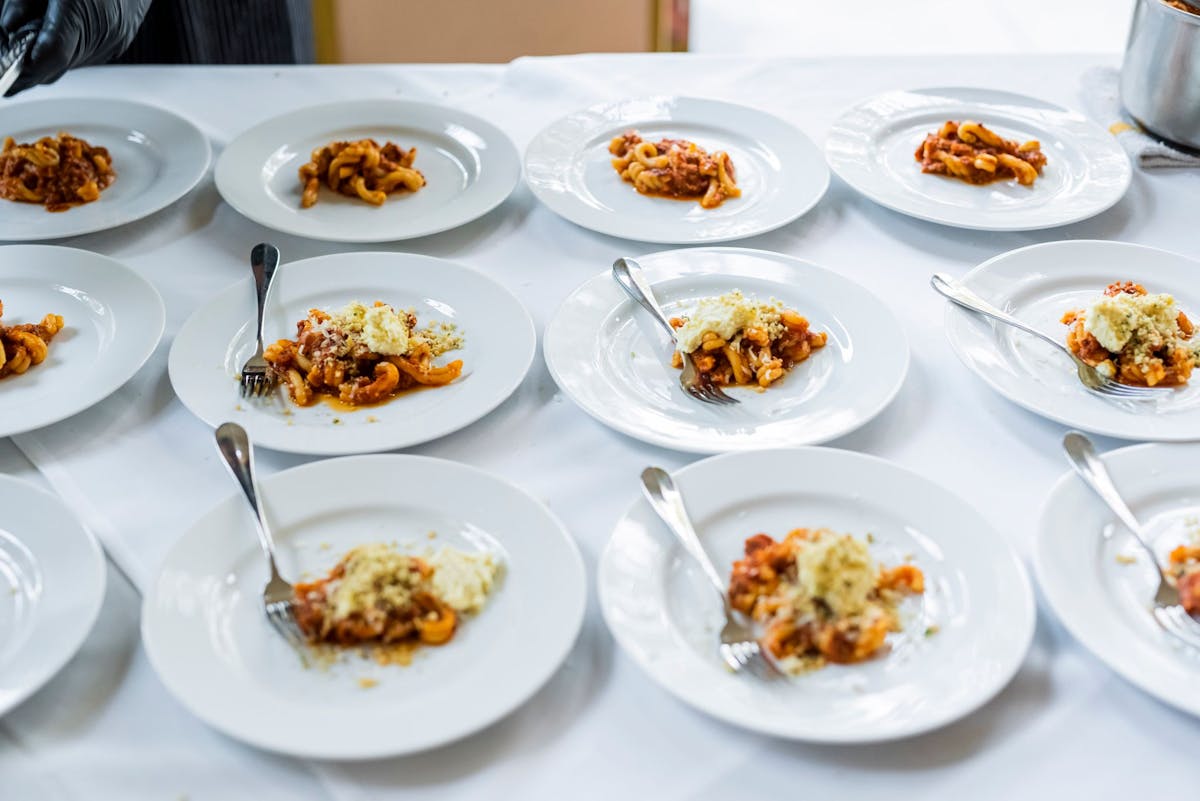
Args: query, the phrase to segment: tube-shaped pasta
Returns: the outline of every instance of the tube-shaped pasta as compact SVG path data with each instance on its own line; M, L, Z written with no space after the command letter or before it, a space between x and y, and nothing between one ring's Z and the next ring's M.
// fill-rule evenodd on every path
M416 156L416 148L405 150L390 141L381 147L375 140L366 139L353 142L335 142L313 150L310 161L299 168L301 187L301 208L309 208L318 201L321 178L330 189L345 195L358 198L371 205L379 206L385 203L389 194L402 190L414 192L426 185L422 172L413 168Z
M1031 185L1037 177L1037 171L1027 162L1015 156L1010 155L1006 153L1002 153L997 157L1000 164L1011 170L1015 175L1019 183L1023 185Z

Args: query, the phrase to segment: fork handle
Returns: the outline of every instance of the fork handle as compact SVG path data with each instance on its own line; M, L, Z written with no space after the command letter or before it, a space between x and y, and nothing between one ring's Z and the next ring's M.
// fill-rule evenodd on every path
M930 283L933 289L954 303L969 310L988 317L1042 339L1060 350L1072 355L1063 343L1043 332L1032 327L1010 314L993 305L950 276L944 273L935 273L931 278Z
M264 323L266 306L268 297L275 273L280 261L280 252L275 246L268 243L260 243L252 248L251 259L251 267L256 287L257 309L257 349L260 356L264 350Z
M675 329L671 325L669 319L658 304L649 283L645 277L643 268L633 258L618 258L614 263L612 269L613 278L632 299L650 312L653 317L666 331L673 342L677 341Z
M641 473L644 494L653 509L698 564L721 599L727 614L730 610L726 583L722 579L704 548L686 510L682 496L668 472L657 467L648 467Z
M1125 526L1150 557L1152 564L1159 565L1158 558L1154 550L1144 537L1139 522L1118 491L1105 464L1096 453L1092 442L1088 437L1078 431L1070 431L1064 436L1063 446L1070 463L1077 473L1084 481Z
M279 577L274 555L274 544L266 518L259 501L253 468L253 451L245 430L237 423L227 422L216 428L215 437L218 449L231 473L242 490L255 515L260 544L268 563L272 580Z

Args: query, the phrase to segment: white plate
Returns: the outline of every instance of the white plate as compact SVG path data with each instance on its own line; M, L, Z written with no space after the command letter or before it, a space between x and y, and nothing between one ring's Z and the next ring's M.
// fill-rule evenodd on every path
M215 172L216 185L223 198L241 214L272 229L304 237L335 242L389 242L433 234L463 225L487 213L506 199L520 180L520 161L514 146L503 132L485 120L450 107L389 99L338 102L303 109L264 121L237 136L221 154ZM390 140L406 148L417 147L416 166L428 183L416 193L395 193L379 208L322 187L317 204L302 210L298 168L309 161L312 150L336 140L354 140L372 137L381 143Z
M543 345L548 368L561 389L593 417L627 435L668 448L704 453L826 442L864 424L885 408L902 386L910 358L903 329L888 308L867 290L843 276L778 253L732 248L702 248L659 252L638 258L667 314L686 314L697 300L737 289L761 299L777 298L807 317L815 330L829 332L828 344L762 393L745 387L726 390L742 402L737 406L712 406L692 399L679 386L679 371L670 366L671 344L645 312L628 298L607 272L588 281L567 298L546 328Z
M1053 611L1075 638L1123 678L1168 704L1200 717L1200 653L1188 651L1158 627L1149 610L1158 583L1156 571L1131 536L1074 472L1069 470L1055 484L1043 506L1033 560L1040 587ZM1200 524L1200 444L1149 445L1121 448L1102 457L1116 484L1163 560L1171 548L1185 542L1189 530ZM1118 557L1137 560L1131 564L1118 563Z
M580 555L569 534L544 506L514 486L476 468L427 457L384 455L318 461L263 479L263 495L279 546L280 568L285 576L325 573L351 546L392 540L421 549L442 544L497 554L505 571L482 613L465 621L449 645L419 650L410 666L383 666L353 654L326 670L302 667L292 650L267 624L260 603L267 570L256 542L251 513L240 493L215 506L175 543L143 604L142 633L148 656L167 687L198 717L229 735L262 748L303 757L330 759L367 759L411 753L461 738L498 720L528 699L556 670L574 642L583 620L587 581ZM357 679L375 678L379 685L363 690Z
M211 159L211 146L202 132L189 121L161 108L110 98L59 98L0 105L0 140L9 135L19 142L28 142L63 131L109 150L117 179L93 202L52 214L39 205L0 200L0 241L33 241L68 237L104 230L139 220L172 204L192 189L206 173Z
M116 391L136 373L154 351L162 335L166 315L161 298L149 283L120 262L88 251L46 245L13 245L0 248L0 300L5 305L1 324L38 323L47 312L63 315L65 327L53 340L46 360L25 373L0 379L0 436L9 436L55 423L94 405Z
M105 583L105 561L95 538L82 526L58 498L26 482L0 475L0 716L29 696L61 669L81 645L95 621L103 599Z
M525 177L534 194L553 211L580 226L612 236L655 243L716 243L754 236L788 224L814 207L827 189L831 175L818 149L803 133L777 117L755 109L719 101L684 97L654 97L597 105L558 120L537 135L525 152ZM698 202L686 202L641 195L613 169L608 148L611 138L635 128L649 141L665 137L689 139L709 151L727 150L734 164L742 197L727 200L715 209L703 209Z
M1044 342L1006 326L994 324L947 301L945 328L951 345L959 358L997 392L1027 409L1055 421L1087 431L1125 439L1172 441L1200 439L1200 379L1155 402L1133 402L1104 399L1084 389L1069 358ZM981 264L963 278L964 283L987 300L1048 333L1066 338L1068 328L1059 321L1064 311L1085 306L1115 280L1131 280L1143 284L1151 292L1171 293L1192 319L1200 319L1200 262L1166 251L1133 244L1105 241L1071 240L1030 246L1005 253Z
M834 121L825 148L830 165L846 183L877 203L913 217L951 226L981 230L1008 231L1042 229L1080 221L1105 211L1120 200L1131 182L1131 165L1116 137L1080 114L1040 100L1007 92L974 88L938 88L886 93L859 104ZM1049 162L1031 188L1005 181L977 187L955 179L922 173L913 153L926 136L948 120L976 119L1009 140L1039 139Z
M827 527L859 536L874 535L873 555L884 563L900 563L908 554L926 575L926 593L902 611L904 631L888 636L893 651L884 657L852 666L833 666L775 683L729 672L715 650L724 615L704 575L640 497L618 523L601 558L597 586L603 615L620 646L650 677L682 700L722 720L763 733L804 741L838 743L884 741L928 731L967 715L999 692L1017 671L1031 642L1036 610L1025 569L1009 545L969 504L929 481L881 459L838 449L803 448L724 455L697 462L674 474L705 547L722 574L742 555L744 539L762 531L778 538L797 527Z
M440 356L438 363L463 359L463 375L449 385L404 393L387 403L355 410L335 409L321 402L305 408L294 405L281 385L270 399L241 399L237 377L255 348L255 298L250 276L225 290L195 312L176 336L169 357L169 376L177 395L192 412L213 427L230 420L243 424L255 444L278 450L309 454L351 454L408 447L449 434L483 417L511 395L529 370L536 348L536 336L531 318L514 295L482 273L459 264L425 256L399 253L344 253L282 264L276 275L266 319L266 342L295 337L296 324L312 308L337 309L354 300L369 304L379 299L400 310L415 309L419 328L436 321L453 322L464 337L464 348Z

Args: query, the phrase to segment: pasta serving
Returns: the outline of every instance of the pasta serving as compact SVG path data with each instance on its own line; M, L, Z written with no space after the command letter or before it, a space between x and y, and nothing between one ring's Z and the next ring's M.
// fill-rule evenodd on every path
M1200 342L1191 342L1195 327L1185 313L1177 308L1173 297L1166 294L1150 294L1142 285L1127 281L1111 283L1088 308L1067 311L1060 320L1069 327L1066 344L1080 359L1111 379L1133 386L1180 386L1186 384L1200 355Z
M787 672L797 673L835 663L855 663L871 658L885 646L888 633L900 630L898 607L906 596L923 594L925 581L922 571L914 565L880 567L872 559L866 544L847 534L842 536L828 529L794 529L780 542L761 532L745 540L745 557L733 564L728 593L732 606L765 627L761 643Z
M354 142L336 141L312 151L311 160L299 168L299 176L302 187L301 207L308 208L316 204L322 180L331 189L347 196L359 198L372 205L379 206L384 204L389 194L406 189L414 193L426 184L422 173L413 167L416 156L416 148L404 149L392 142L386 142L382 147L373 139L363 139Z
M1181 604L1186 612L1194 616L1200 616L1200 543L1193 545L1179 545L1169 553L1169 568L1167 572L1168 577L1175 585L1180 595Z
M828 334L811 330L807 319L794 310L783 308L778 302L760 303L748 300L739 290L718 297L702 299L690 317L672 317L670 323L676 330L677 349L672 358L672 366L682 369L684 355L689 353L703 381L719 385L750 385L766 388L783 376L786 371L809 358L814 351L825 346Z
M74 206L95 201L103 190L112 184L116 177L108 151L61 131L56 137L44 137L33 143L16 143L12 137L6 137L0 155L0 198L44 205L47 211L64 211Z
M452 639L463 616L481 612L495 583L500 568L490 555L470 553L446 546L424 557L404 554L387 544L372 544L353 548L322 579L294 585L294 609L296 622L310 642L344 646L383 646L444 645ZM376 658L381 662L402 660L407 651L392 652L377 649Z
M1003 138L978 122L965 120L961 122L948 121L935 133L928 134L915 153L916 160L921 163L922 172L949 176L974 184L987 184L995 181L1015 179L1022 185L1031 186L1042 172L1047 160L1036 139L1021 143Z
M435 324L419 330L414 312L398 313L391 307L379 301L370 307L354 302L332 314L319 309L311 309L307 317L298 322L296 340L281 339L265 348L264 356L271 368L286 386L292 400L300 406L312 405L320 396L331 397L348 406L360 406L379 403L415 386L442 386L460 377L463 364L460 359L438 367L432 362L436 357L462 346L462 339L452 324Z
M709 153L694 143L686 140L664 138L656 143L644 141L637 131L630 131L611 140L608 151L615 156L611 163L623 180L630 182L642 194L659 195L677 199L698 200L702 208L716 208L727 199L740 197L742 193L736 184L735 170L731 158L723 151Z
M63 317L56 314L46 314L39 324L20 324L7 326L0 322L0 379L13 375L23 374L32 366L40 364L45 360L51 340L61 331L64 325ZM0 301L0 318L3 318L4 306Z

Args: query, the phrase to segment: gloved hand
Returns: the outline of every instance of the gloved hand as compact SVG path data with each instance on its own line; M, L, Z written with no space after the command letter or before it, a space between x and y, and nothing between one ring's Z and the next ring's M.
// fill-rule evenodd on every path
M81 66L106 63L120 54L130 45L152 0L0 0L0 29L6 36L16 31L26 23L40 19L41 27L27 55L20 76L7 94L11 95L35 85L57 81L68 69Z

